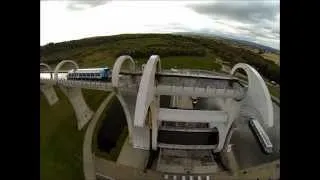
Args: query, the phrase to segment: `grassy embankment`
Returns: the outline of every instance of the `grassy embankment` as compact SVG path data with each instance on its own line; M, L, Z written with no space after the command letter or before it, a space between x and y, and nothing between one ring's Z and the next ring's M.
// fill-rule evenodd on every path
M83 138L86 130L86 126L80 131L77 130L76 118L72 107L68 100L60 90L56 87L56 91L59 98L58 103L50 107L42 94L40 97L40 156L41 160L40 162L41 170L40 177L44 180L57 180L55 179L64 180L76 179L78 180L83 179L82 160L82 152ZM92 110L96 110L104 99L109 94L105 92L99 92L91 90L84 90L83 93L86 101Z

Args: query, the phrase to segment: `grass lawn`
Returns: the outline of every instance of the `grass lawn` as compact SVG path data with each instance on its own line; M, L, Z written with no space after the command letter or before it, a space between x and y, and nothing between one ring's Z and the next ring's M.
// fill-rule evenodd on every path
M41 166L40 177L43 180L55 180L57 179L62 180L79 179L79 180L83 179L82 162L82 147L84 132L84 130L80 131L77 130L76 118L71 105L61 91L57 90L57 93L60 99L57 104L51 107L47 104L45 97L41 94L40 103L40 160L40 168Z
M203 57L195 56L171 56L169 57L160 57L161 61L160 60L162 69L170 69L175 67L179 69L198 69L211 70L220 71L222 67L223 66L219 63L215 61L215 58L208 56ZM139 67L143 64L147 63L148 59L149 58L144 58L146 59L134 59Z
M41 93L40 100L40 168L41 166L40 176L42 180L70 180L74 179L79 180L83 179L82 160L82 151L83 139L86 128L86 126L80 131L77 130L76 118L72 107L68 100L60 90L56 87L56 91L59 98L58 103L50 107L47 102L44 96ZM108 93L100 91L86 90L83 93L87 102L91 109L96 110Z
M222 66L218 63L215 62L215 60L209 57L201 57L183 56L179 56L175 57L169 57L161 58L162 68L167 69L175 67L175 66L179 69L184 69L182 68L191 69L197 69L214 70L218 71L220 70Z
M271 95L276 97L279 98L280 98L280 88L275 87L273 86L267 85L268 88Z
M275 62L277 64L278 64L280 60L280 56L274 53L263 53L262 55L265 59Z

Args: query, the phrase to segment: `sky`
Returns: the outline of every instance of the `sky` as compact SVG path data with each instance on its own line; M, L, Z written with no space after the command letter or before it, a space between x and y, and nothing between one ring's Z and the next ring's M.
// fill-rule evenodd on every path
M279 0L211 0L185 1L181 0L161 1L146 0L142 1L116 0L40 0L40 45L84 38L98 36L134 33L159 33L188 32L212 34L226 36L257 43L278 49L280 49L280 19Z

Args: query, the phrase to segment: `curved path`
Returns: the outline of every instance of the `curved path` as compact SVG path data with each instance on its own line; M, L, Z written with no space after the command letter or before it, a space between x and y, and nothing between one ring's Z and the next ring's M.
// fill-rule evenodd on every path
M92 140L94 131L97 123L99 119L105 108L110 101L115 95L115 94L113 91L101 104L97 110L88 126L88 127L85 133L83 144L83 169L85 180L96 180L95 166L93 154L92 149Z

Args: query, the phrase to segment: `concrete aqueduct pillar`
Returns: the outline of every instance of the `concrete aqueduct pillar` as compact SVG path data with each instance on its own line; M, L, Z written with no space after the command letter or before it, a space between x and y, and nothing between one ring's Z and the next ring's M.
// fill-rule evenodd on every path
M77 121L78 130L82 129L85 124L91 119L94 113L88 106L85 101L82 94L81 88L59 86L63 93L67 96L69 100L72 105L76 115ZM54 78L58 80L58 73L61 67L66 63L72 64L77 70L79 67L74 61L70 60L62 60L56 67L54 71Z
M216 149L215 148L215 152L219 152L226 149L229 143L233 132L234 130L234 120L238 117L240 109L240 102L230 98L226 98L228 99L224 99L222 103L219 105L221 110L228 112L228 119L226 123L221 125L216 128L218 128L219 136L219 143Z
M41 91L45 96L50 106L51 106L58 102L58 100L59 100L55 91L52 85L44 84L40 84L40 89ZM40 63L40 73L41 71L41 67L43 67L47 69L48 71L52 71L51 67L48 65L44 63Z

